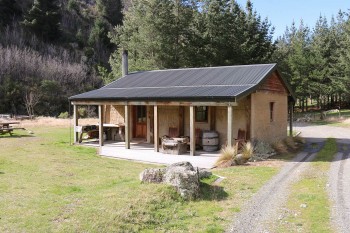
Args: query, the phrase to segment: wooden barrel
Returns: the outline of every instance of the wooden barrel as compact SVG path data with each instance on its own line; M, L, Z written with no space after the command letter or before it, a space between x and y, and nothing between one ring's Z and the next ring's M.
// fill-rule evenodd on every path
M211 152L213 151L217 151L219 148L219 136L218 132L214 131L203 131L202 140L202 144L204 152L205 151Z

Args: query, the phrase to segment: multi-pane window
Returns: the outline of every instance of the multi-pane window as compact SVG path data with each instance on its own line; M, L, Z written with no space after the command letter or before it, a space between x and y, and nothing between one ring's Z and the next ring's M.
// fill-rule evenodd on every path
M197 106L195 109L195 118L196 122L208 122L208 107L204 106Z
M140 123L145 123L146 121L146 106L137 106L137 112L136 110L137 118L137 122Z

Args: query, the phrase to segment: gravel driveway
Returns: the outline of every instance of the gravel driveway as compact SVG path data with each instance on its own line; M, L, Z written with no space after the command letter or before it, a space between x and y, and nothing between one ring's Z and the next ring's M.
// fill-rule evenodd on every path
M337 231L345 233L350 231L350 162L349 153L337 153L335 158L331 165L329 180L329 186L328 190L333 204L331 213L332 219L332 224L339 230Z
M227 232L243 233L268 232L267 223L274 219L278 219L278 211L288 197L288 190L291 184L297 181L302 173L309 165L309 163L302 163L310 161L315 157L316 153L311 154L303 151L302 153L298 154L294 160L283 167L281 171L266 184L259 191L249 202L249 205L247 206L237 215L233 224Z
M279 211L283 206L288 197L289 191L289 187L300 178L300 174L307 169L310 163L303 163L314 159L316 152L322 148L326 138L332 137L337 139L339 151L331 165L328 188L330 198L332 202L332 222L340 232L349 232L350 226L350 160L349 156L350 152L350 129L330 126L325 125L321 126L317 126L305 124L299 124L294 127L294 131L300 131L302 137L306 138L308 143L317 143L317 148L310 149L306 145L305 151L297 155L293 161L285 165L279 173L260 189L258 193L250 200L248 205L235 217L235 221L226 232L269 232L273 226L269 227L268 224L271 220L278 219Z
M300 131L302 136L312 140L318 141L327 138L332 137L337 139L338 148L338 152L335 156L329 172L328 189L329 196L332 203L331 217L332 221L332 225L334 225L339 232L346 233L350 232L350 156L350 128L344 128L324 125L322 126L316 126L305 124L299 124L293 129L296 131Z

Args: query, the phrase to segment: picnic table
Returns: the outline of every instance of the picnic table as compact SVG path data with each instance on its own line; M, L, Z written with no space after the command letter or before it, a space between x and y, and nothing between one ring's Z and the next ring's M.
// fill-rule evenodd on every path
M14 127L13 126L13 125L17 125L21 123L17 121L7 121L5 122L0 122L0 134L4 134L9 133L12 137L12 134L13 130L17 129L21 129L25 130L24 128Z

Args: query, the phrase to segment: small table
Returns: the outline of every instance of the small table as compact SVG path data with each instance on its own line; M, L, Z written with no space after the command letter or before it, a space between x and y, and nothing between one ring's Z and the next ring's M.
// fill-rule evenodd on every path
M125 125L123 124L112 124L104 123L103 126L107 131L107 139L117 141L117 136L119 137L121 141L122 141L126 140L124 138ZM115 131L114 137L112 137L112 131Z

